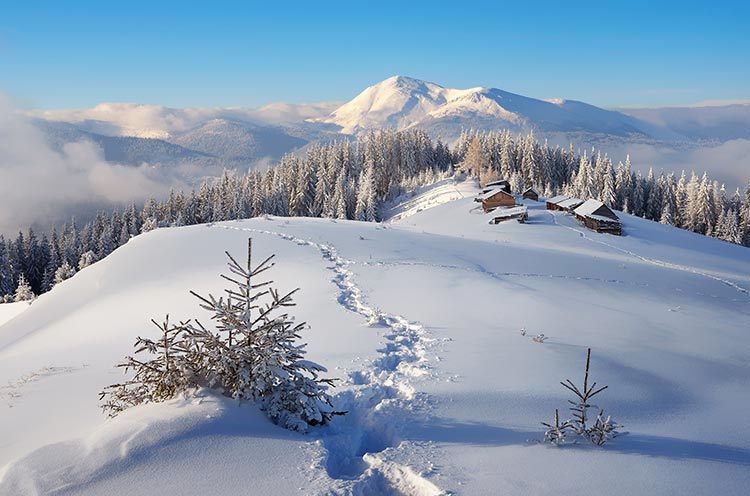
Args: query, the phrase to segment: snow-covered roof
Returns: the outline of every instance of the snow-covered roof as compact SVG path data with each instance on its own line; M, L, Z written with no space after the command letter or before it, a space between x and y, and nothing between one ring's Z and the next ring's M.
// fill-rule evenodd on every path
M489 191L485 193L478 196L477 199L481 200L485 200L488 199L498 193L508 194L507 192L500 188L494 188Z
M493 181L486 184L485 187L495 186L504 185L508 185L510 184L509 181L505 180L496 180L498 181Z
M532 192L536 193L536 190L532 187L530 187L526 189L525 188L524 193L530 192Z
M494 218L508 217L525 213L527 212L527 206L517 206L515 207L506 207L508 208L499 207L488 214Z
M564 195L558 195L554 197L547 200L548 203L552 203L555 204L568 199L570 197L568 197Z
M581 216L586 216L594 218L601 217L610 221L615 220L609 217L605 216L594 215L594 213L601 208L604 207L608 209L601 201L593 199L589 199L579 206L575 208L574 213Z
M574 208L583 203L584 201L580 199L576 198L569 198L567 199L556 203L561 207L566 208Z
M617 223L619 224L620 223L619 219L615 219L608 217L599 215L595 215L591 214L590 215L586 215L586 217L597 220L601 222Z

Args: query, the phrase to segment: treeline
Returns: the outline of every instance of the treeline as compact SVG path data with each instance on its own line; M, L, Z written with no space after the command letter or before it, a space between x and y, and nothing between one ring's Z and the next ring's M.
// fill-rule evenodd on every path
M699 177L694 171L688 176L683 170L679 178L673 173L655 175L651 168L645 178L641 172L632 170L629 158L615 166L607 155L594 149L581 153L570 148L550 147L547 142L541 143L531 135L514 137L507 131L485 133L463 132L454 150L454 160L480 179L482 184L501 178L507 178L515 192L520 193L525 187L534 187L548 197L559 193L584 199L598 199L614 209L741 245L750 246L750 183L743 194L738 189L730 196L717 181L711 181L706 173Z
M173 191L163 202L150 198L140 210L133 204L123 210L99 214L90 222L80 226L73 222L40 237L31 229L13 239L0 238L0 302L28 300L51 289L54 285L104 257L136 235L164 226L179 226L246 218L264 215L323 217L376 222L378 205L419 186L431 183L439 176L452 168L452 157L448 148L439 141L434 142L421 130L402 131L383 130L371 133L357 142L343 141L311 146L303 157L286 155L275 168L238 175L225 171L221 178L204 182L199 188L188 193Z
M163 202L151 198L141 209L132 204L124 210L98 214L92 221L80 226L73 222L40 237L31 229L13 239L0 238L0 301L26 300L49 290L56 284L104 257L136 235L159 227L188 225L246 218L264 215L322 217L368 221L378 221L378 205L417 187L431 183L460 163L483 184L499 178L508 178L514 191L518 193L531 185L548 197L560 193L585 199L596 198L618 210L750 247L750 184L742 196L738 189L730 196L721 185L707 176L662 174L657 177L651 169L644 178L640 171L633 171L629 159L615 167L607 155L595 150L580 152L571 148L552 147L529 136L514 136L507 131L485 133L463 132L452 152L441 141L434 142L421 130L401 131L383 130L374 132L355 142L343 141L311 146L304 156L286 155L276 167L240 175L227 171L218 179L207 181L189 193L173 191Z

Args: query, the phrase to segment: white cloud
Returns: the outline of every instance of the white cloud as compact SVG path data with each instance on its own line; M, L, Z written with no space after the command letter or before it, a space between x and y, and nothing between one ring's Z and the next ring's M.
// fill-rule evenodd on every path
M9 233L36 223L45 225L62 220L71 212L89 206L102 206L139 200L164 191L166 187L146 165L139 167L124 166L105 162L100 149L91 142L69 143L59 152L49 146L41 132L30 123L27 117L14 109L8 98L0 94L0 232Z

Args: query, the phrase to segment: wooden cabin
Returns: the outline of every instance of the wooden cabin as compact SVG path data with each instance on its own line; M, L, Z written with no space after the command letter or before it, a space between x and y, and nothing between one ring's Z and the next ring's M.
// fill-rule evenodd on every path
M510 194L501 189L497 188L477 197L477 201L481 201L484 212L488 212L497 207L511 207L515 206L515 198Z
M537 192L532 188L529 188L524 191L522 195L523 199L529 199L534 201L538 201L539 200L539 196Z
M493 189L499 188L506 192L506 193L511 194L511 187L509 181L505 180L499 180L497 181L493 181L488 183L484 185L483 189L483 193L489 191Z
M621 235L622 231L621 222L615 213L608 207L600 201L589 199L574 210L573 215L584 225L588 228L600 232Z
M559 203L565 200L569 199L569 197L562 195L558 195L552 198L551 198L546 201L546 209L551 210L563 210L559 207Z

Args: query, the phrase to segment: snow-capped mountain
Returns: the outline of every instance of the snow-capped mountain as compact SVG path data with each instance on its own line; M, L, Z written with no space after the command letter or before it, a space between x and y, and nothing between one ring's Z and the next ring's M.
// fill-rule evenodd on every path
M271 217L162 229L136 236L110 255L58 285L32 303L0 304L0 345L0 495L132 495L136 494L413 495L576 494L591 495L676 494L745 495L750 481L750 426L747 422L750 343L746 336L750 311L750 250L620 212L625 236L614 236L586 230L569 214L544 210L544 204L528 201L529 222L492 224L476 208L477 183L444 181L391 208L388 224L323 219ZM210 319L188 292L223 294L224 249L240 257L252 236L254 260L275 253L277 265L268 273L278 289L301 287L289 314L310 325L301 334L310 358L341 379L333 392L335 407L348 413L304 436L273 425L253 402L238 402L206 390L158 404L139 405L110 420L99 409L98 392L125 377L114 365L133 352L133 338L162 336L148 319ZM566 419L568 393L558 381L582 382L587 347L593 348L590 381L609 386L595 401L630 432L599 448L585 441L554 448L539 442L557 407Z
M463 129L492 129L537 130L543 132L582 132L622 136L659 137L654 126L646 125L634 118L617 112L603 109L582 102L567 100L539 100L493 88L479 87L467 89L457 89L445 88L436 84L401 76L395 76L370 87L320 121L338 125L342 132L356 134L373 128L392 127L399 129L417 127L445 132L455 135Z

